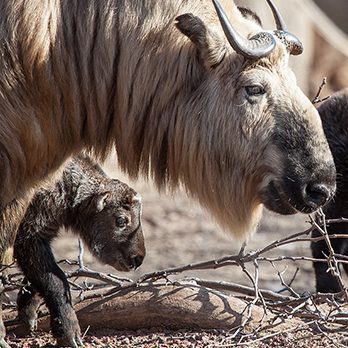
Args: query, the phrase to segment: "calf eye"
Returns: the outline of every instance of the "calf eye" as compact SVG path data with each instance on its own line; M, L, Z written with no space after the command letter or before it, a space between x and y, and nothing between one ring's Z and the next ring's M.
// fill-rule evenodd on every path
M116 219L116 223L117 227L121 228L125 227L128 223L128 219L125 217L119 217Z
M249 86L245 86L246 93L250 96L258 96L262 95L266 93L265 89L260 85L251 85Z

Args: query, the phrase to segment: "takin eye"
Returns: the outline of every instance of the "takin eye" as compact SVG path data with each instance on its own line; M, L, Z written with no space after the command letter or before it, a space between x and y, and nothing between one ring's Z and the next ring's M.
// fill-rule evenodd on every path
M259 85L251 85L249 86L245 86L245 90L249 97L250 96L258 96L262 95L266 93L266 91L263 86Z
M120 228L122 228L126 227L129 221L128 222L128 218L124 217L118 217L116 220L116 226Z

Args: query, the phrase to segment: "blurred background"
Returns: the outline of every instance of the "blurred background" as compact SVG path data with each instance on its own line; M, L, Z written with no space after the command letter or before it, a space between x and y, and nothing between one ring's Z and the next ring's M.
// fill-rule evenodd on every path
M134 278L145 272L216 258L238 252L240 245L230 236L224 234L206 213L183 193L178 193L173 196L157 193L150 183L139 181L129 183L143 196L143 225L147 248L147 256L142 267L137 271L122 275ZM303 55L291 58L291 63L300 85L310 99L313 99L323 78L327 77L328 85L323 89L322 98L335 91L348 86L348 0L342 0L277 0L276 3L284 17L290 31L296 35L303 41L305 49ZM290 261L272 264L268 262L260 262L259 287L275 290L282 289L277 272L283 272L284 280L290 283L296 274L295 278L291 284L297 292L314 291L314 275L310 261L295 263ZM299 215L283 217L266 211L261 225L257 234L252 237L248 244L248 249L255 250L264 247L272 241L309 228L308 217ZM251 285L250 281L242 271L235 267L226 267L219 270L210 270L184 274L189 276L237 282L244 284ZM69 232L54 242L57 258L65 258L76 259L78 251L76 240ZM275 28L273 18L265 0L237 0L238 4L255 10L260 16L266 29ZM267 256L310 256L309 243L293 243L278 249ZM103 165L109 175L128 182L128 178L118 171L115 158L111 158ZM108 267L100 264L87 252L84 257L87 266L101 271L121 274ZM253 275L253 266L249 270Z
M288 26L289 31L299 37L304 45L304 52L301 56L291 57L291 64L297 77L300 86L310 98L314 97L321 82L324 76L327 77L328 84L324 91L328 94L332 92L348 86L348 22L347 18L348 10L348 0L290 0L286 1L282 0L274 0L277 6L280 10ZM266 1L240 0L236 0L236 3L241 6L245 6L256 11L260 15L265 29L271 29L275 27L272 15Z

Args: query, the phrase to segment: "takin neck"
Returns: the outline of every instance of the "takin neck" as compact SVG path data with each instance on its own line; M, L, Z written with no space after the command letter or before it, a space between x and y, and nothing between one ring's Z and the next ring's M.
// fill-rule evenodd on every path
M262 207L254 195L255 183L250 182L237 159L232 159L234 150L231 145L231 136L234 130L224 126L228 113L217 105L211 105L212 101L205 92L209 91L209 72L198 59L197 51L191 42L174 27L174 19L179 14L190 12L207 19L208 23L211 19L203 9L178 8L159 16L167 21L157 25L152 22L152 26L147 27L131 20L122 23L120 32L125 40L121 40L118 75L117 122L115 130L116 147L119 164L132 178L141 175L153 178L159 189L175 189L183 186L187 192L213 214L219 224L240 239L244 239L255 230L260 219ZM240 56L235 64L240 64Z

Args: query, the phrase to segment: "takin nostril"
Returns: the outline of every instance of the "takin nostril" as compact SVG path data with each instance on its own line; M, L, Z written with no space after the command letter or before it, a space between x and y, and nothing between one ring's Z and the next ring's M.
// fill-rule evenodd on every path
M308 204L312 206L319 207L323 205L329 201L332 195L332 190L331 192L330 188L323 184L311 183L305 186L304 185L303 193L304 201Z
M131 260L132 267L133 269L137 269L142 263L144 259L144 256L135 256L137 257L133 257Z

